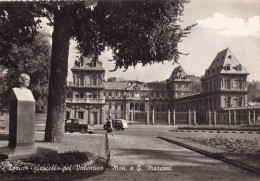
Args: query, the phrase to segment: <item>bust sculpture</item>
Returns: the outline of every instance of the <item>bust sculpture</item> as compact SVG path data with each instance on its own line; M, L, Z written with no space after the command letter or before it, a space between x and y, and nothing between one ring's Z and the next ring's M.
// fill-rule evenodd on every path
M12 91L13 89L13 94L11 94L11 99L16 98L17 100L21 100L34 101L34 98L31 91L28 89L26 88L29 86L30 82L30 78L27 74L23 73L19 75L19 79L18 80L19 84L18 88L13 88ZM16 97L13 97L14 96Z

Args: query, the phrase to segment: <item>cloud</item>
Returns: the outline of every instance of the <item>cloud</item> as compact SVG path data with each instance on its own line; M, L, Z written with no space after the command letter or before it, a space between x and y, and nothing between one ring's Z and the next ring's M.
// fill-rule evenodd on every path
M201 19L197 21L198 25L204 28L208 28L216 31L220 34L224 36L231 37L244 37L246 36L259 37L259 16L254 16L250 18L248 18L246 22L244 19L238 17L234 18L230 18L220 13L215 13L213 17L211 18Z

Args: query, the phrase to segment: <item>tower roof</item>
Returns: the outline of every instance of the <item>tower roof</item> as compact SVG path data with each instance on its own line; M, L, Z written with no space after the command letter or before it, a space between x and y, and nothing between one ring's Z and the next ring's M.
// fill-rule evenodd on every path
M217 76L223 74L243 74L247 75L249 74L245 69L240 63L230 50L228 48L218 53L209 67L206 71L202 79L204 79Z
M181 67L183 66L179 66L175 68L172 73L169 79L168 80L169 84L171 82L191 82L191 81L188 76L185 72L183 68Z
M76 61L74 67L70 70L74 71L81 70L85 71L83 70L90 71L105 71L102 67L102 63L100 62L93 62L91 57L84 57L84 58L78 61Z

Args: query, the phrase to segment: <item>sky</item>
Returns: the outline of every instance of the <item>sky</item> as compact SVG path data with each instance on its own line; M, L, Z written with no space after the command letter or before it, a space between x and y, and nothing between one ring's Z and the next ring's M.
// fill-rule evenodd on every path
M259 29L260 1L256 0L191 0L191 2L185 5L184 14L181 18L183 27L197 23L197 25L185 39L180 43L178 48L180 52L189 53L189 55L182 55L179 60L179 64L174 64L171 62L166 62L163 64L154 64L143 67L139 65L134 68L132 67L125 72L119 69L114 72L110 72L107 70L113 70L114 66L114 63L107 60L111 58L112 53L108 51L104 52L100 58L103 64L103 68L106 70L105 75L105 80L109 77L122 77L126 80L137 80L147 82L158 81L162 81L170 77L171 74L175 67L182 65L182 66L187 74L199 76L203 75L217 54L228 47L242 65L250 74L247 81L260 80L260 72ZM76 42L72 41L71 40L69 56L69 64L68 81L72 81L72 74L70 70L74 64L78 52L75 50Z

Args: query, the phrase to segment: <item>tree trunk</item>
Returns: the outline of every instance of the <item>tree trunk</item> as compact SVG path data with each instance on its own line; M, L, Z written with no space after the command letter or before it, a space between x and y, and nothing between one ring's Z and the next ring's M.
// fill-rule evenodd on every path
M64 132L64 117L66 106L66 84L68 65L69 42L70 38L72 19L72 7L65 6L54 12L54 28L52 36L52 44L51 67L49 85L48 107L47 114L47 118L45 130L45 142L58 142L62 141Z

